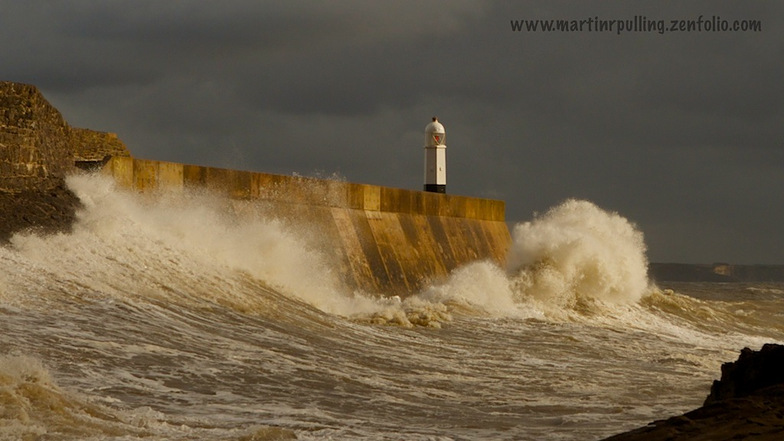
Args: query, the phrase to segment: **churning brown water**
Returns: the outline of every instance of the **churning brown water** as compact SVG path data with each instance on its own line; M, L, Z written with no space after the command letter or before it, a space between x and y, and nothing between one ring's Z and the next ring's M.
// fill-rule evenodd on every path
M641 233L623 218L583 201L569 201L515 230L509 269L480 262L458 269L450 279L402 301L379 293L353 293L337 284L327 251L309 249L308 238L286 225L270 220L225 218L218 202L203 194L151 200L119 191L99 177L80 177L69 180L86 205L72 234L53 236L17 235L9 247L0 248L0 439L83 440L594 440L700 406L722 362L734 360L740 348L784 341L784 284L682 284L653 287L645 277L645 249Z

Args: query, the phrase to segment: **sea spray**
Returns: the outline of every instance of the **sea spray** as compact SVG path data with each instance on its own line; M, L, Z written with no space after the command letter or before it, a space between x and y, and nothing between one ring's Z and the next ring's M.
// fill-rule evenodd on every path
M504 316L518 312L509 280L503 270L494 263L489 261L479 261L456 269L445 283L433 286L422 292L418 297L435 302L447 304L457 309L478 311L493 316Z
M112 180L99 175L80 175L67 178L68 185L79 197L84 206L71 233L48 236L18 234L11 239L16 253L39 266L47 267L65 283L70 280L83 285L88 280L92 291L110 293L123 299L129 296L157 297L161 301L194 303L215 302L242 311L268 311L272 305L270 297L282 294L298 299L329 313L347 315L362 307L367 300L344 295L329 261L318 251L309 246L305 233L281 221L234 205L242 203L218 197L207 191L190 190L158 193L152 197L118 189ZM237 296L237 284L258 290L256 296Z
M641 234L631 222L616 213L610 213L587 201L568 200L532 221L515 225L506 271L489 261L476 262L456 269L445 282L430 287L413 298L449 305L450 310L459 310L467 313L503 317L532 318L553 317L563 312L586 310L597 302L613 305L634 304L650 290L647 274L646 248Z
M152 197L119 190L110 179L99 176L73 176L67 182L85 204L71 235L50 236L18 235L12 239L15 250L37 265L45 265L67 284L58 291L71 292L71 285L89 280L93 292L113 293L121 299L128 295L158 297L158 301L195 303L214 302L244 312L266 313L277 308L280 293L303 301L325 312L357 320L405 326L438 326L451 320L451 311L502 317L542 317L542 307L573 308L579 299L592 298L614 303L635 302L647 288L645 249L641 234L627 220L584 201L568 201L535 220L516 226L507 271L490 262L482 260L456 269L449 278L403 300L394 301L371 294L352 292L340 284L328 256L309 245L307 228L282 222L239 201L228 201L204 191L163 192ZM236 295L247 290L231 288L240 285L258 291L258 296Z
M389 299L376 299L375 304L378 308L365 318L360 314L356 316L361 321L368 321L372 323L408 327L421 326L439 328L445 323L453 320L452 311L468 315L484 315L494 317L514 316L519 318L521 310L516 307L508 278L499 266L489 261L477 261L454 270L448 279L439 284L434 284L417 294L402 300L396 297Z
M35 421L37 408L43 404L50 409L62 408L59 388L52 381L48 373L39 360L30 357L2 355L0 359L0 415L0 439L11 439L15 436L20 438L24 435L29 437L41 435L46 432L42 423Z
M616 213L606 212L590 202L572 199L565 202L531 221L515 226L513 233L513 242L508 261L507 270L514 281L517 290L540 300L566 306L573 305L582 299L590 298L613 303L636 303L645 293L648 288L646 249L642 233L630 222Z
M0 274L0 296L4 296L6 284L13 283L15 292L22 292L41 269L50 272L58 282L49 286L51 296L89 296L96 291L122 301L143 300L205 308L218 304L245 313L280 314L282 308L300 308L289 300L300 301L321 311L355 320L404 326L437 326L451 319L444 305L415 299L401 303L372 293L353 292L341 284L329 255L314 246L316 232L309 230L306 222L296 224L279 220L259 206L246 201L231 201L203 190L160 191L151 196L118 189L113 180L99 175L69 176L67 183L84 204L71 233L42 236L34 234L17 234L11 240L13 250L0 251L0 259L7 255L17 268L13 275Z
M379 322L410 325L405 317L415 315L417 311L432 311L439 305L446 306L448 312L495 317L544 319L568 316L574 312L598 311L601 303L611 308L627 304L636 304L642 296L651 291L647 277L647 261L643 236L629 221L616 213L607 212L588 201L569 200L529 222L518 224L513 231L513 239L506 270L491 261L477 261L453 270L447 280L432 285L398 305L392 304L383 309ZM434 315L434 323L440 326L440 321L451 320L451 314Z

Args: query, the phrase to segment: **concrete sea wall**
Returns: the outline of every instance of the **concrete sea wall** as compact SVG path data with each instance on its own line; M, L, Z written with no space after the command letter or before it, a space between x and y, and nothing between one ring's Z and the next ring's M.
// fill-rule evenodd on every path
M503 264L510 244L510 236L505 220L505 203L501 201L431 193L336 181L259 173L139 159L128 157L113 157L103 168L103 172L114 177L120 186L142 192L171 191L184 191L189 188L206 188L226 197L235 212L259 210L295 225L307 242L331 254L337 254L340 277L351 288L384 295L408 295L444 278L454 269L472 261L488 259Z

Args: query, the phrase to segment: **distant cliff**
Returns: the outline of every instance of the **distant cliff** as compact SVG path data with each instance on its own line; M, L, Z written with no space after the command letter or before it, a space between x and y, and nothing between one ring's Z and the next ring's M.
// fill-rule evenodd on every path
M650 263L649 268L649 275L654 281L663 282L784 282L784 265L738 265L722 263L704 264L656 263Z
M0 82L0 243L7 241L14 232L29 229L48 232L67 231L72 223L79 200L64 186L64 177L78 165L83 166L101 162L108 156L131 156L126 147L114 134L71 127L65 121L60 113L43 96L35 86L11 82Z

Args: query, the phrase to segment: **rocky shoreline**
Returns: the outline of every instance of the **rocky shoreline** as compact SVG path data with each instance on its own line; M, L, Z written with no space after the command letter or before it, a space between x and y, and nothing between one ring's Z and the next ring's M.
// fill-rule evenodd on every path
M744 348L737 361L723 364L721 380L714 382L710 393L702 407L679 416L653 422L647 426L607 438L603 441L700 441L733 440L775 441L784 440L784 346L776 344L765 344L759 352Z
M77 196L67 187L62 179L55 179L47 189L28 189L17 192L0 192L0 245L7 244L14 233L28 231L46 234L69 232L76 217L76 212L81 205Z

